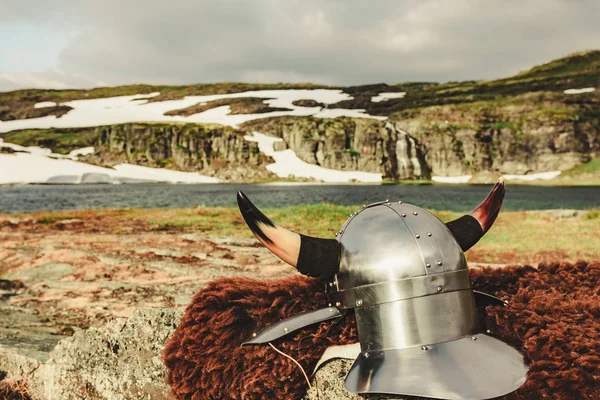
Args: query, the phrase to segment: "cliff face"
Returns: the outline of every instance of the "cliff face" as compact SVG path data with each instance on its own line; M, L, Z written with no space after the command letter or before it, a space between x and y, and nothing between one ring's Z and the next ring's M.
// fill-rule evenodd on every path
M403 131L389 123L376 120L351 118L321 119L310 117L283 117L264 120L257 120L244 124L241 128L248 132L255 131L282 138L284 142L277 145L275 150L292 149L302 161L328 168L347 171L381 172L385 178L398 179L430 178L430 171L425 160L422 160L422 152L417 142Z
M132 164L188 171L196 171L204 175L214 176L236 182L262 180L274 177L263 166L273 161L260 153L256 143L245 141L241 133L231 128L215 125L183 124L139 124L135 123L93 128L97 136L94 142L95 153L84 160L108 167L123 162Z
M438 106L401 112L390 118L396 128L406 132L419 144L429 168L437 175L448 176L487 172L510 174L520 174L559 170L565 170L600 156L600 119L597 111L600 103L598 94L582 95L577 98L570 98L566 95L541 92L518 96L499 102L481 102L469 104Z
M600 156L600 122L597 111L600 102L598 94L580 95L576 99L563 94L541 92L512 97L499 101L428 107L408 110L392 115L388 121L342 118L332 120L307 117L286 117L252 121L241 126L248 132L255 131L283 138L279 150L289 147L304 161L332 169L382 172L386 179L429 179L431 175L450 176L487 173L520 174L568 169Z

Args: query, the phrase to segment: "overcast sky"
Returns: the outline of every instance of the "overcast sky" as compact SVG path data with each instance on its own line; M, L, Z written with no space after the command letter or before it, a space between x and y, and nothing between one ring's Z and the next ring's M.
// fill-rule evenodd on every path
M348 85L384 82L465 80L503 77L576 51L600 48L600 0L471 1L395 0L273 0L267 1L203 0L0 0L0 91L28 87L87 87L135 83L176 84L225 81L266 82L308 82Z

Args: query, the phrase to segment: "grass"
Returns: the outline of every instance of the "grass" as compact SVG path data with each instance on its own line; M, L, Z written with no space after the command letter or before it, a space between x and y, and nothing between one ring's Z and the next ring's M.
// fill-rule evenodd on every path
M51 149L54 153L67 154L73 150L93 145L97 135L93 128L84 128L80 129L74 128L72 129L33 129L12 131L2 135L3 139L7 142L23 146L38 146Z
M567 176L575 176L587 174L600 174L600 158L598 159L593 159L586 163L578 165L566 171L564 171L562 175Z
M472 81L439 83L425 82L407 82L395 85L377 84L348 87L329 86L309 83L297 83L255 84L235 82L226 82L210 84L197 84L181 86L165 85L134 85L98 88L87 90L44 90L34 89L0 93L0 105L26 107L41 101L53 101L59 103L77 99L88 99L159 92L158 96L149 99L149 102L180 99L185 96L234 93L255 90L298 89L312 89L321 88L342 89L354 97L350 100L346 100L330 106L330 108L365 108L367 112L373 115L390 115L401 110L447 104L471 103L477 101L495 101L503 97L538 91L561 92L565 89L583 87L596 86L600 72L600 50L593 50L573 54L541 65L507 78L490 81ZM408 93L404 98L377 103L370 102L370 98L381 92L405 91Z
M466 254L471 262L501 264L535 264L546 261L575 261L579 259L600 260L600 208L579 212L573 216L562 218L551 212L543 211L512 211L502 212L493 227L475 247ZM116 209L46 212L12 216L34 218L46 229L59 229L57 222L64 219L80 218L85 222L91 232L104 232L116 234L133 234L138 229L167 233L197 232L209 236L253 237L237 209L220 207L211 208L197 207L182 209ZM357 211L361 206L341 206L324 203L320 204L269 209L262 210L280 225L297 232L316 237L333 238L350 213ZM432 211L443 221L450 221L463 214L445 211Z

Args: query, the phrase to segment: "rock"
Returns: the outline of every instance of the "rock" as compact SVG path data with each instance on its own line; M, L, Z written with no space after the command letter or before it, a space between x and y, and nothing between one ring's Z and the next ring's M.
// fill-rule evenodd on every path
M501 174L522 174L566 170L600 156L600 138L597 117L590 117L588 108L597 109L597 100L590 98L588 104L571 102L562 94L543 92L532 92L504 98L500 101L482 101L477 103L440 105L412 108L389 114L386 121L345 117L332 119L292 116L268 118L246 122L240 127L249 133L254 131L282 138L285 142L277 145L290 148L305 162L339 170L358 170L368 172L381 172L384 179L428 179L432 176L457 176L490 173L493 181Z
M539 212L539 213L547 215L560 219L572 218L576 218L581 216L585 216L589 211L585 210L565 209L554 209L552 210L544 210Z
M78 175L56 175L58 176L53 176L47 179L46 184L55 184L59 185L68 184L78 184L80 181L80 176Z
M263 167L273 161L259 152L257 143L246 141L242 132L225 126L202 124L158 124L130 123L117 125L89 128L97 138L94 144L95 153L86 157L84 161L108 167L123 163L185 171L194 171L204 175L213 176L230 181L239 182L248 182L267 179L276 177Z
M319 368L319 370L312 376L311 383L312 387L308 390L304 400L363 400L367 398L370 400L381 400L385 399L390 400L404 400L408 397L391 396L385 395L370 395L367 397L348 392L345 388L345 378L349 370L353 363L353 360L343 359L334 359ZM417 399L414 396L411 400Z
M112 179L109 174L97 173L86 173L82 175L81 179L81 183L84 184L108 184L112 183Z
M71 337L61 340L51 352L48 360L38 360L7 350L0 345L0 370L5 371L8 377L22 376L27 384L33 399L56 400L71 398L85 398L90 400L152 399L168 399L170 390L164 379L166 375L166 369L161 360L161 353L165 343L176 327L183 313L183 309L155 308L144 308L136 310L130 319L115 319L104 326L77 332Z
M283 151L287 149L288 148L285 142L283 141L273 142L273 147L274 151Z
M63 263L49 263L36 267L23 270L8 274L3 275L3 277L11 279L18 279L26 282L31 281L51 281L58 280L77 271L74 267L69 264Z
M66 219L56 222L56 226L58 229L62 229L66 227L69 227L82 226L84 223L82 219L72 218L74 219Z

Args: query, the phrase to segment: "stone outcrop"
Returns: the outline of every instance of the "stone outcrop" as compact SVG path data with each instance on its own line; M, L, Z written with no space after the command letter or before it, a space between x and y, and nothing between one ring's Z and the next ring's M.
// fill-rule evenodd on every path
M396 129L408 132L421 147L424 159L435 175L447 176L486 172L510 174L521 174L568 169L600 156L600 119L595 111L600 104L600 96L594 94L577 99L572 99L562 94L540 92L523 95L497 102L481 102L468 104L437 106L405 111L392 116Z
M161 354L164 344L177 325L183 313L183 309L161 308L147 308L136 310L130 319L116 319L101 327L80 331L58 343L50 354L50 358L44 361L18 354L13 351L0 347L0 369L11 377L20 377L26 383L32 398L38 400L58 400L76 398L82 398L99 400L158 399L168 399L170 389L164 380L166 369L161 359Z
M568 169L600 156L600 120L596 110L600 103L600 96L593 93L575 100L563 94L540 92L513 97L496 102L481 102L410 109L391 115L387 121L349 118L321 119L310 117L283 117L251 121L241 126L247 132L256 131L284 139L279 149L290 148L305 162L340 170L357 170L382 173L385 179L429 179L432 175L451 176L474 174L524 174Z
M308 390L304 400L364 400L365 397L349 392L345 389L345 378L353 363L353 360L347 359L334 359L323 365L311 378L311 388ZM369 395L368 400L406 400L407 397L384 395ZM412 397L413 400L418 400L418 397Z
M430 170L422 156L420 144L406 132L398 128L392 123L369 119L359 119L343 117L334 119L322 119L310 117L282 117L254 121L244 124L241 128L248 131L257 131L282 138L284 142L275 150L292 149L302 161L328 168L346 171L381 172L385 178L396 180L401 179L430 178Z
M97 135L94 143L95 153L81 160L106 166L111 166L123 162L153 167L167 168L185 171L196 171L204 175L213 176L235 182L251 182L275 177L264 166L273 161L259 152L257 143L246 141L241 133L231 128L218 125L190 124L145 124L133 123L93 128Z

